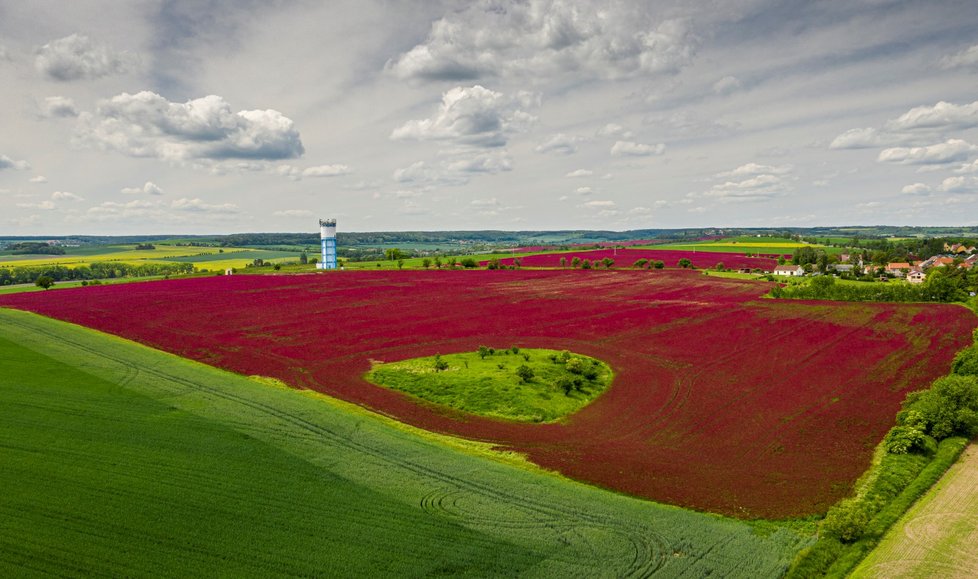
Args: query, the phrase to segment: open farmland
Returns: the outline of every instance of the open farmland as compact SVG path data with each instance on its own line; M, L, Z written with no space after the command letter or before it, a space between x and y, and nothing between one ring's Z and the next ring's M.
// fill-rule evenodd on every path
M893 526L880 543L854 572L852 577L939 577L972 578L978 576L978 553L974 550L978 538L978 474L978 448L973 444L966 448L958 462L952 466L939 482L922 498Z
M626 268L639 259L645 259L663 261L666 268L675 268L680 259L689 259L694 267L702 269L714 268L718 263L722 263L726 268L737 269L743 268L770 271L774 269L777 264L776 260L768 257L746 257L742 255L722 254L690 251L624 248L626 249L609 249L574 251L538 254L519 258L523 267L560 267L560 259L565 259L569 265L574 256L582 260L587 259L593 262L608 258L614 259L616 268ZM513 258L500 259L501 264L509 265L513 264Z
M68 248L65 255L0 255L0 267L28 267L61 266L72 268L95 263L110 262L137 265L149 263L192 263L196 268L216 270L228 268L243 268L258 258L271 262L298 261L299 252L270 251L248 248L224 248L157 244L154 249L135 249L135 245L105 245Z
M773 528L653 504L582 485L530 468L511 457L508 463L487 459L488 445L431 435L325 396L264 384L86 329L20 312L0 309L0 465L0 576L436 576L708 576L778 577L796 552L812 540L804 526Z
M819 513L845 495L870 462L872 449L888 429L907 390L921 388L946 371L955 352L968 344L977 319L967 309L950 305L800 302L759 299L769 284L707 277L689 271L462 271L353 272L286 276L231 276L69 289L56 293L0 296L0 304L29 310L110 332L245 375L263 375L339 397L427 429L496 443L500 447L525 453L534 463L577 479L663 502L747 518L780 518ZM468 415L411 398L364 381L372 360L387 361L476 349L480 344L565 349L604 360L616 376L608 391L579 412L556 424L515 424Z

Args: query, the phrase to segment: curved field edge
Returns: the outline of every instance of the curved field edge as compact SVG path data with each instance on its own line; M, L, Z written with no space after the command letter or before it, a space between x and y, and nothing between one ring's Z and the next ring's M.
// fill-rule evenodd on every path
M76 367L78 372L112 384L121 392L150 401L224 433L231 430L254 444L254 448L282 460L292 459L324 480L323 493L331 483L351 484L350 491L327 510L309 509L310 499L278 491L274 483L290 482L291 471L262 472L261 465L245 461L268 479L268 496L255 506L251 524L234 528L250 540L229 542L226 535L165 536L167 530L129 520L105 526L91 541L110 541L114 547L96 553L80 548L74 573L98 569L138 576L160 572L150 564L134 569L133 554L159 560L167 547L177 546L186 557L174 557L166 571L175 575L229 569L236 560L262 548L265 517L295 517L309 525L328 527L338 514L372 516L402 513L377 524L403 539L397 543L360 552L359 543L324 544L314 536L334 572L372 574L407 573L625 576L676 575L780 576L796 552L812 540L796 526L751 525L743 522L638 500L454 450L428 437L419 437L364 412L351 412L315 397L267 385L91 330L21 312L0 310L0 335L21 347ZM48 570L45 565L64 557L66 548L59 536L71 522L60 516L57 496L35 497L46 489L20 489L28 498L46 500L47 517L13 533L12 522L33 513L13 511L8 498L0 498L5 522L0 523L0 566L17 565L16 554L31 551L37 556L18 560L36 573ZM103 465L99 484L121 489L118 495L100 496L98 512L81 513L81 520L95 519L102 513L127 513L127 507L143 498L125 493L126 463ZM71 472L57 473L58 449L24 440L7 440L0 444L0 455L23 454L39 458L59 475L54 482L70 480ZM314 555L289 557L289 569L261 568L262 575L323 573L323 569L296 569ZM166 427L166 415L136 417L134 427ZM230 483L209 470L200 482L221 490ZM52 405L55 416L77 414L79 409ZM175 470L171 476L202 476L194 469ZM186 512L178 494L169 511ZM2 387L16 393L18 386L0 376ZM455 529L457 542L438 535ZM177 484L164 476L158 485ZM351 535L350 542L367 539ZM418 516L428 524L419 528Z
M877 546L854 571L851 577L909 576L914 577L942 576L969 577L978 576L978 555L973 548L978 536L978 448L973 442L931 490L915 503L888 531Z

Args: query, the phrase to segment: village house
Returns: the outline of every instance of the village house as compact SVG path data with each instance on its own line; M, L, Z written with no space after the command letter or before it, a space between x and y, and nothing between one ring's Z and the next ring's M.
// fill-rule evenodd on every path
M803 267L799 265L784 264L776 266L773 272L774 275L795 276L803 276L805 272Z
M885 271L888 275L892 275L896 277L904 277L907 272L912 269L911 264L906 262L891 262L886 266Z
M914 270L907 274L906 278L909 283L914 284L919 284L925 282L926 276L923 272L918 270Z

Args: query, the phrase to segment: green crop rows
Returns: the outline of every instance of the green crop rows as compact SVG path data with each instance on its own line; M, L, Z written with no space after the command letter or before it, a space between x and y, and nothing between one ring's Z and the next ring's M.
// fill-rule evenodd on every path
M622 576L661 575L771 577L780 575L797 551L811 542L810 527L772 524L755 525L636 500L573 482L508 461L489 459L487 447L423 434L344 403L234 375L83 328L16 311L0 310L0 564L0 577L32 574L138 576L263 576L300 575L415 576L419 575Z

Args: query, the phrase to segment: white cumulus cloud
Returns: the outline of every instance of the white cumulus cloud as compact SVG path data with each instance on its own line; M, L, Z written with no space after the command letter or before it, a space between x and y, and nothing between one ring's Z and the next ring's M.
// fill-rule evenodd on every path
M431 118L411 120L393 131L389 137L393 140L447 141L462 145L482 147L500 147L506 145L509 133L524 132L537 118L525 111L539 105L539 97L530 93L521 92L513 97L477 85L470 87L456 87L444 93L439 108Z
M552 136L548 139L537 146L535 150L540 153L552 153L564 155L572 154L577 152L577 143L584 141L583 137L559 133Z
M508 76L552 77L564 74L595 78L630 78L655 74L675 73L692 61L698 42L683 19L655 21L648 6L640 3L630 6L617 4L612 8L601 2L569 2L546 0L528 0L495 5L472 3L434 22L425 41L388 62L386 68L401 79L457 81Z
M279 210L273 212L273 216L298 218L296 217L310 217L314 214L310 210L302 209L290 209L286 210Z
M30 183L45 183L49 180L44 176L42 175L36 175L38 176L31 177L29 180Z
M69 81L83 79L93 79L125 72L131 68L136 61L132 54L114 51L84 35L74 34L52 41L36 50L35 67L39 73L51 79L59 81Z
M147 181L142 187L129 187L121 189L121 193L131 195L137 194L156 195L161 195L164 193L163 189L151 181Z
M75 194L70 192L57 191L52 193L51 198L53 200L83 201L83 198Z
M927 195L932 191L931 187L923 183L918 182L902 187L901 193L909 195Z
M53 118L68 118L77 117L79 113L73 100L69 98L61 96L46 97L40 105L41 114L46 117Z
M31 164L24 160L16 160L6 155L0 155L0 170L8 169L21 170L27 170L31 168Z
M661 143L654 145L631 142L632 141L617 141L612 147L610 151L611 155L616 156L645 156L662 155L665 151L665 145Z
M742 82L734 76L725 76L714 83L712 89L715 94L722 95L728 95L741 89L742 87Z
M573 178L588 177L594 175L593 171L584 169L577 169L566 174L565 177L569 178Z
M923 165L944 164L965 161L978 150L978 147L960 139L950 139L943 143L922 147L900 147L885 149L881 151L878 157L879 162L891 163L907 165Z
M80 142L120 152L133 157L151 157L174 161L240 159L269 160L300 157L304 151L300 136L291 119L274 110L246 110L235 112L222 97L211 95L181 103L174 103L153 92L145 91L135 94L123 93L100 103L94 113L81 113L76 137Z

